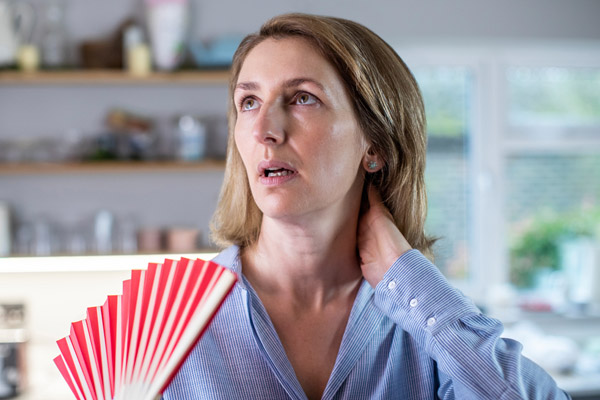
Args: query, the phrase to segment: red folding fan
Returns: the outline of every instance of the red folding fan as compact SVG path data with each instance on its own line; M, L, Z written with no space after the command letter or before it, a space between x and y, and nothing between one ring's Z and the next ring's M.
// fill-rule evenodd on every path
M161 264L150 263L147 270L132 270L130 279L123 281L123 295L109 295L104 305L87 308L87 317L83 320L72 323L69 336L57 341L60 353L54 361L76 398L80 400L129 399L152 400L158 397L171 380L186 357L207 327L235 283L237 277L234 273L211 261L183 259L178 261L168 260Z

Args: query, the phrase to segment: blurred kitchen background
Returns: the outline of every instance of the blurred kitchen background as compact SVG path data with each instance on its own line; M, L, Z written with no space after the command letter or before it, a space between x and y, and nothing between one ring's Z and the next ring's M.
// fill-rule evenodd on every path
M227 73L232 53L242 37L273 15L294 11L340 16L364 23L395 47L415 74L424 95L428 118L429 148L427 178L429 201L428 234L438 237L435 262L447 277L491 315L506 323L505 336L523 341L526 355L545 367L576 399L600 398L600 22L600 2L593 0L424 1L346 0L305 1L109 0L0 0L0 398L39 399L71 399L71 393L51 361L58 352L54 341L68 334L70 322L84 318L85 306L101 304L108 293L120 293L120 284L131 268L140 268L169 254L208 257L216 251L208 238L208 225L222 184L226 141Z

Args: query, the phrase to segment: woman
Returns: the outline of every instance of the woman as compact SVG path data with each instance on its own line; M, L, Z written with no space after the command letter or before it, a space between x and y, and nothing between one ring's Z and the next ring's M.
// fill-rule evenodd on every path
M520 344L500 338L502 324L481 314L476 307L449 284L427 258L432 242L423 233L426 210L424 175L426 143L424 110L418 87L407 67L391 48L372 32L357 23L333 18L294 14L276 17L242 42L234 57L230 87L230 137L225 182L213 225L216 242L230 246L214 260L238 273L239 283L164 395L165 399L199 398L236 399L396 398L401 399L456 398L467 399L568 398L544 371L520 355Z

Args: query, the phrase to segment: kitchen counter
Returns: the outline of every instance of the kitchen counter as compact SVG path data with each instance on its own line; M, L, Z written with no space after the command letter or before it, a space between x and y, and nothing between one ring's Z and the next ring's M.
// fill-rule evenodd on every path
M52 361L59 351L54 341L68 334L70 323L84 318L86 306L103 304L107 294L116 294L121 292L121 282L129 276L130 268L143 268L148 261L164 260L165 255L148 256L128 258L108 258L98 257L96 269L88 266L95 264L89 258L81 259L60 260L57 266L50 268L48 262L53 260L13 259L0 259L0 302L23 302L26 307L27 328L29 339L27 344L28 376L29 383L27 389L17 400L70 400L74 398ZM588 338L600 336L600 317L586 318L571 318L550 314L529 313L520 315L520 319L533 322L548 334L568 336L580 342ZM584 375L567 375L553 374L560 387L572 394L575 399L600 399L600 372ZM213 254L194 254L187 257L211 258ZM83 262L89 268L83 269L78 266Z
M25 328L27 337L26 354L27 388L17 400L72 400L74 397L52 360L60 353L55 341L68 335L71 323L85 318L86 308L93 305L102 305L109 294L118 294L122 292L122 281L129 278L131 269L138 268L144 269L148 262L162 262L166 258L178 259L181 257L211 259L215 253L196 253L190 254L167 255L163 254L126 256L48 257L16 257L0 258L0 303L8 304L21 303L25 305Z

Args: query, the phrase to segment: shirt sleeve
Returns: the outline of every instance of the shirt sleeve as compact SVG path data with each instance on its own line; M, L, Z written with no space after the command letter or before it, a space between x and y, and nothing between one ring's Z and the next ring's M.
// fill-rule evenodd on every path
M449 284L437 268L417 250L411 250L398 258L375 289L375 304L390 318L411 335L437 364L440 384L438 391L439 398L482 399L569 399L568 395L559 389L554 381L542 368L521 355L522 344L513 340L501 338L503 327L500 321L483 315L470 299Z

